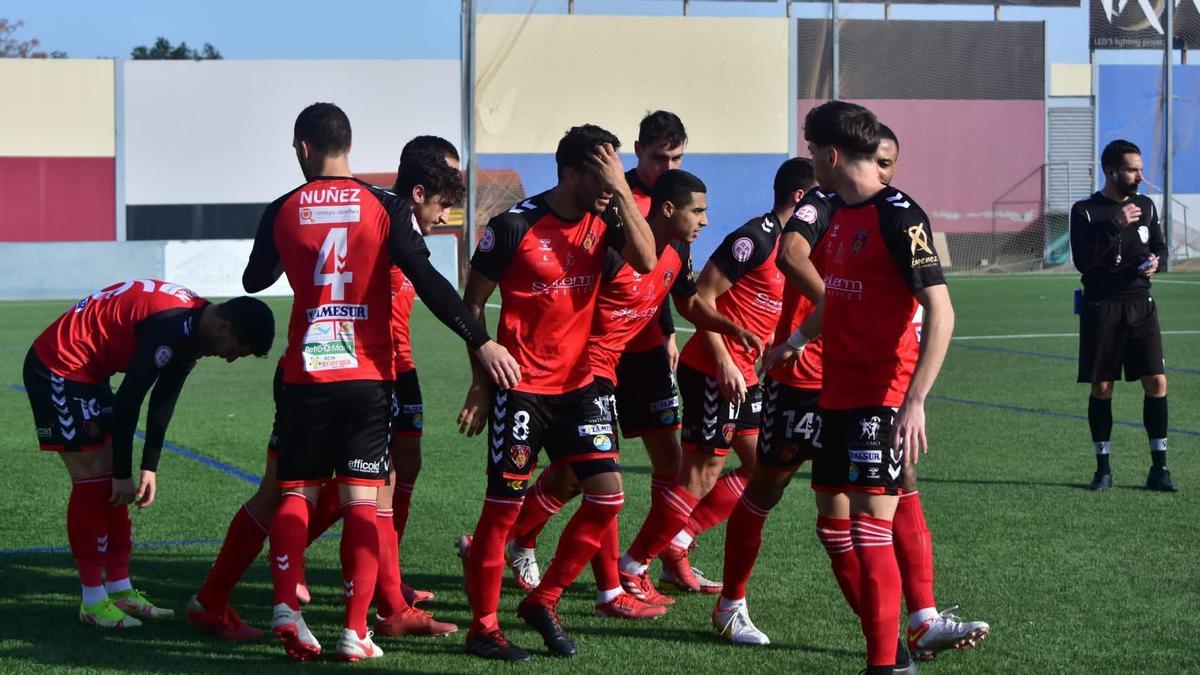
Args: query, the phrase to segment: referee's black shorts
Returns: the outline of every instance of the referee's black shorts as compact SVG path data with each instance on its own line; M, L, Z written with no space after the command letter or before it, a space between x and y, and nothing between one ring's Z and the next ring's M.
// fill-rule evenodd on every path
M1080 321L1078 383L1090 383L1120 380L1123 369L1125 381L1134 381L1144 376L1164 374L1162 339L1154 299L1147 294L1141 296L1092 299L1085 296Z

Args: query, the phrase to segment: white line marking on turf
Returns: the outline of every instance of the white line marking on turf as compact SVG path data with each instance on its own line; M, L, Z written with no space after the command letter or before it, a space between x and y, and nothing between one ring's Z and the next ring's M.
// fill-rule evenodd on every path
M1200 281L1179 280L1163 279L1154 279L1153 284L1172 284L1195 285L1200 285Z

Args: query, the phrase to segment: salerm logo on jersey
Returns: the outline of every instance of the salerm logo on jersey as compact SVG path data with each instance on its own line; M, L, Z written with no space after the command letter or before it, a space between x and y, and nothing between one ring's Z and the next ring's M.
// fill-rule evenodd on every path
M306 331L303 342L302 355L306 372L317 372L358 367L359 362L356 349L354 323L350 321L317 321L310 325Z

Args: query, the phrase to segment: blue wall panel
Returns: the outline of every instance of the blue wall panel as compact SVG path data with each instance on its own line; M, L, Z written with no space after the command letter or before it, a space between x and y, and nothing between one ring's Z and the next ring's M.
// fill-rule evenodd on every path
M1161 104L1162 82L1162 67L1155 65L1102 65L1099 72L1098 127L1097 152L1113 139L1122 138L1136 143L1143 152L1146 180L1157 186L1163 185L1162 150L1163 125ZM1178 193L1200 193L1200 66L1175 66L1174 73L1174 164L1173 190ZM1103 184L1104 176L1098 171L1098 186ZM1159 192L1147 188L1144 192Z

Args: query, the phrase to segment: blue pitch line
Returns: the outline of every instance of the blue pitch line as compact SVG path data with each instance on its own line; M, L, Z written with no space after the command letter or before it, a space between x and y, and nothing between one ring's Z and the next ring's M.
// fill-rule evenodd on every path
M1087 417L1083 415L1056 412L1048 410L1020 406L944 396L930 395L928 399L952 403L988 408L1055 418L1087 421ZM1175 428L1168 428L1169 433L1196 437L1200 437L1200 431ZM1114 420L1114 424L1122 426L1141 429L1145 426L1139 422L1134 422Z
M215 459L199 454L187 449L164 441L163 448L188 459L196 461L250 483L255 486L259 485L261 481L260 477ZM21 393L28 393L22 385L10 384L11 388ZM140 431L135 431L135 436L139 439L145 441L145 434Z
M221 544L223 539L204 539L170 540L149 541L145 542L134 541L134 549L152 549ZM34 547L0 550L0 555L16 555L39 554L70 553L69 545L54 546ZM338 539L340 535L333 533L325 533L318 538L323 539Z
M1077 356L1037 352L1012 348L960 343L951 343L954 348L958 348L1039 358L1072 362L1077 362ZM1164 369L1168 373L1174 373L1200 376L1200 369L1178 368L1168 367Z

